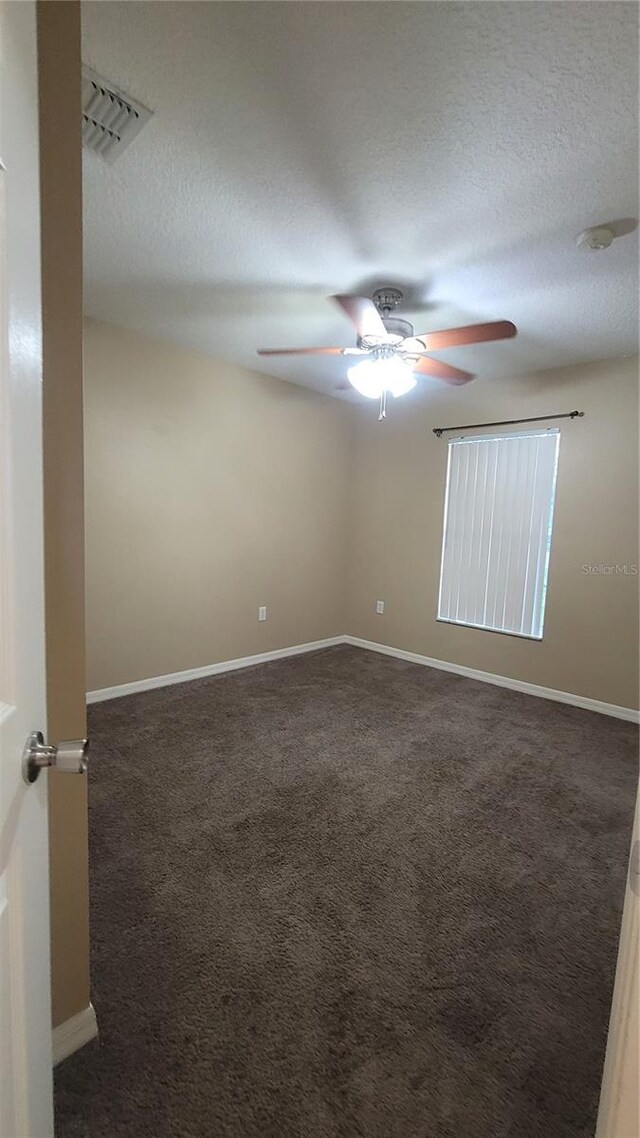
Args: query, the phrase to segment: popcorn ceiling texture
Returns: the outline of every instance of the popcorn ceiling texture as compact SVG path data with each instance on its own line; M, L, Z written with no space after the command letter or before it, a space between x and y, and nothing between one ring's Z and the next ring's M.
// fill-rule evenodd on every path
M88 709L93 752L91 782L92 990L100 1027L100 1045L89 1045L57 1068L57 1138L544 1138L590 1138L594 1133L634 807L637 772L637 728L623 722L353 648L339 648L96 705Z
M156 115L113 168L85 153L86 311L95 317L166 338L235 363L334 393L349 364L343 358L259 360L255 348L354 343L351 325L325 300L328 294L396 283L414 295L405 312L421 331L502 318L515 321L521 333L515 340L442 353L449 362L485 376L509 376L637 351L637 235L623 238L599 255L575 247L576 236L589 225L638 215L638 6L630 3L447 3L90 3L83 5L83 60L154 110ZM438 381L423 379L420 386L435 390Z

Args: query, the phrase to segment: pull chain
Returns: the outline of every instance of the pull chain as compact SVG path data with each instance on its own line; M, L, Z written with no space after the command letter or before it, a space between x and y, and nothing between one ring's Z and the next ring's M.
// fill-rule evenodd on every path
M380 402L378 420L379 421L386 419L386 396L387 394L386 389L383 389L380 396Z

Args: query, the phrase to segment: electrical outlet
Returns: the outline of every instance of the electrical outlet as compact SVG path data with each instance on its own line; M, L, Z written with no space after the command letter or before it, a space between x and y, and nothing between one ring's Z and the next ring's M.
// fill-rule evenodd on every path
M376 614L380 615L384 614L385 601L381 600L376 600Z
M258 611L258 620L261 622L267 620L267 606L259 606Z

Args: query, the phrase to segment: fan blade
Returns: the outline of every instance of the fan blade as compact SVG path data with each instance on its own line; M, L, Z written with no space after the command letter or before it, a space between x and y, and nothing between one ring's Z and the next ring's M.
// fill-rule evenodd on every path
M355 326L359 337L370 336L386 336L386 330L379 313L373 301L364 297L348 295L337 295L332 297Z
M421 341L427 351L437 351L453 347L498 340L513 337L518 333L515 325L509 321L499 321L490 323L471 325L459 328L416 335L410 339Z
M275 355L290 355L294 354L311 355L340 355L344 353L345 349L338 347L317 347L313 348L279 349L257 350L257 354L264 356Z
M442 380L453 385L461 385L470 381L474 378L473 374L460 369L455 368L441 361L425 356L417 359L413 366L413 371L419 374L428 375Z

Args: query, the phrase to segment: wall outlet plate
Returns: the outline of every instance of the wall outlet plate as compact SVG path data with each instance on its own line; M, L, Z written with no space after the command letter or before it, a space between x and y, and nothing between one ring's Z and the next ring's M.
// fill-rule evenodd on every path
M376 613L380 615L384 614L385 601L381 600L376 600Z
M259 606L258 611L258 621L267 621L267 606Z

